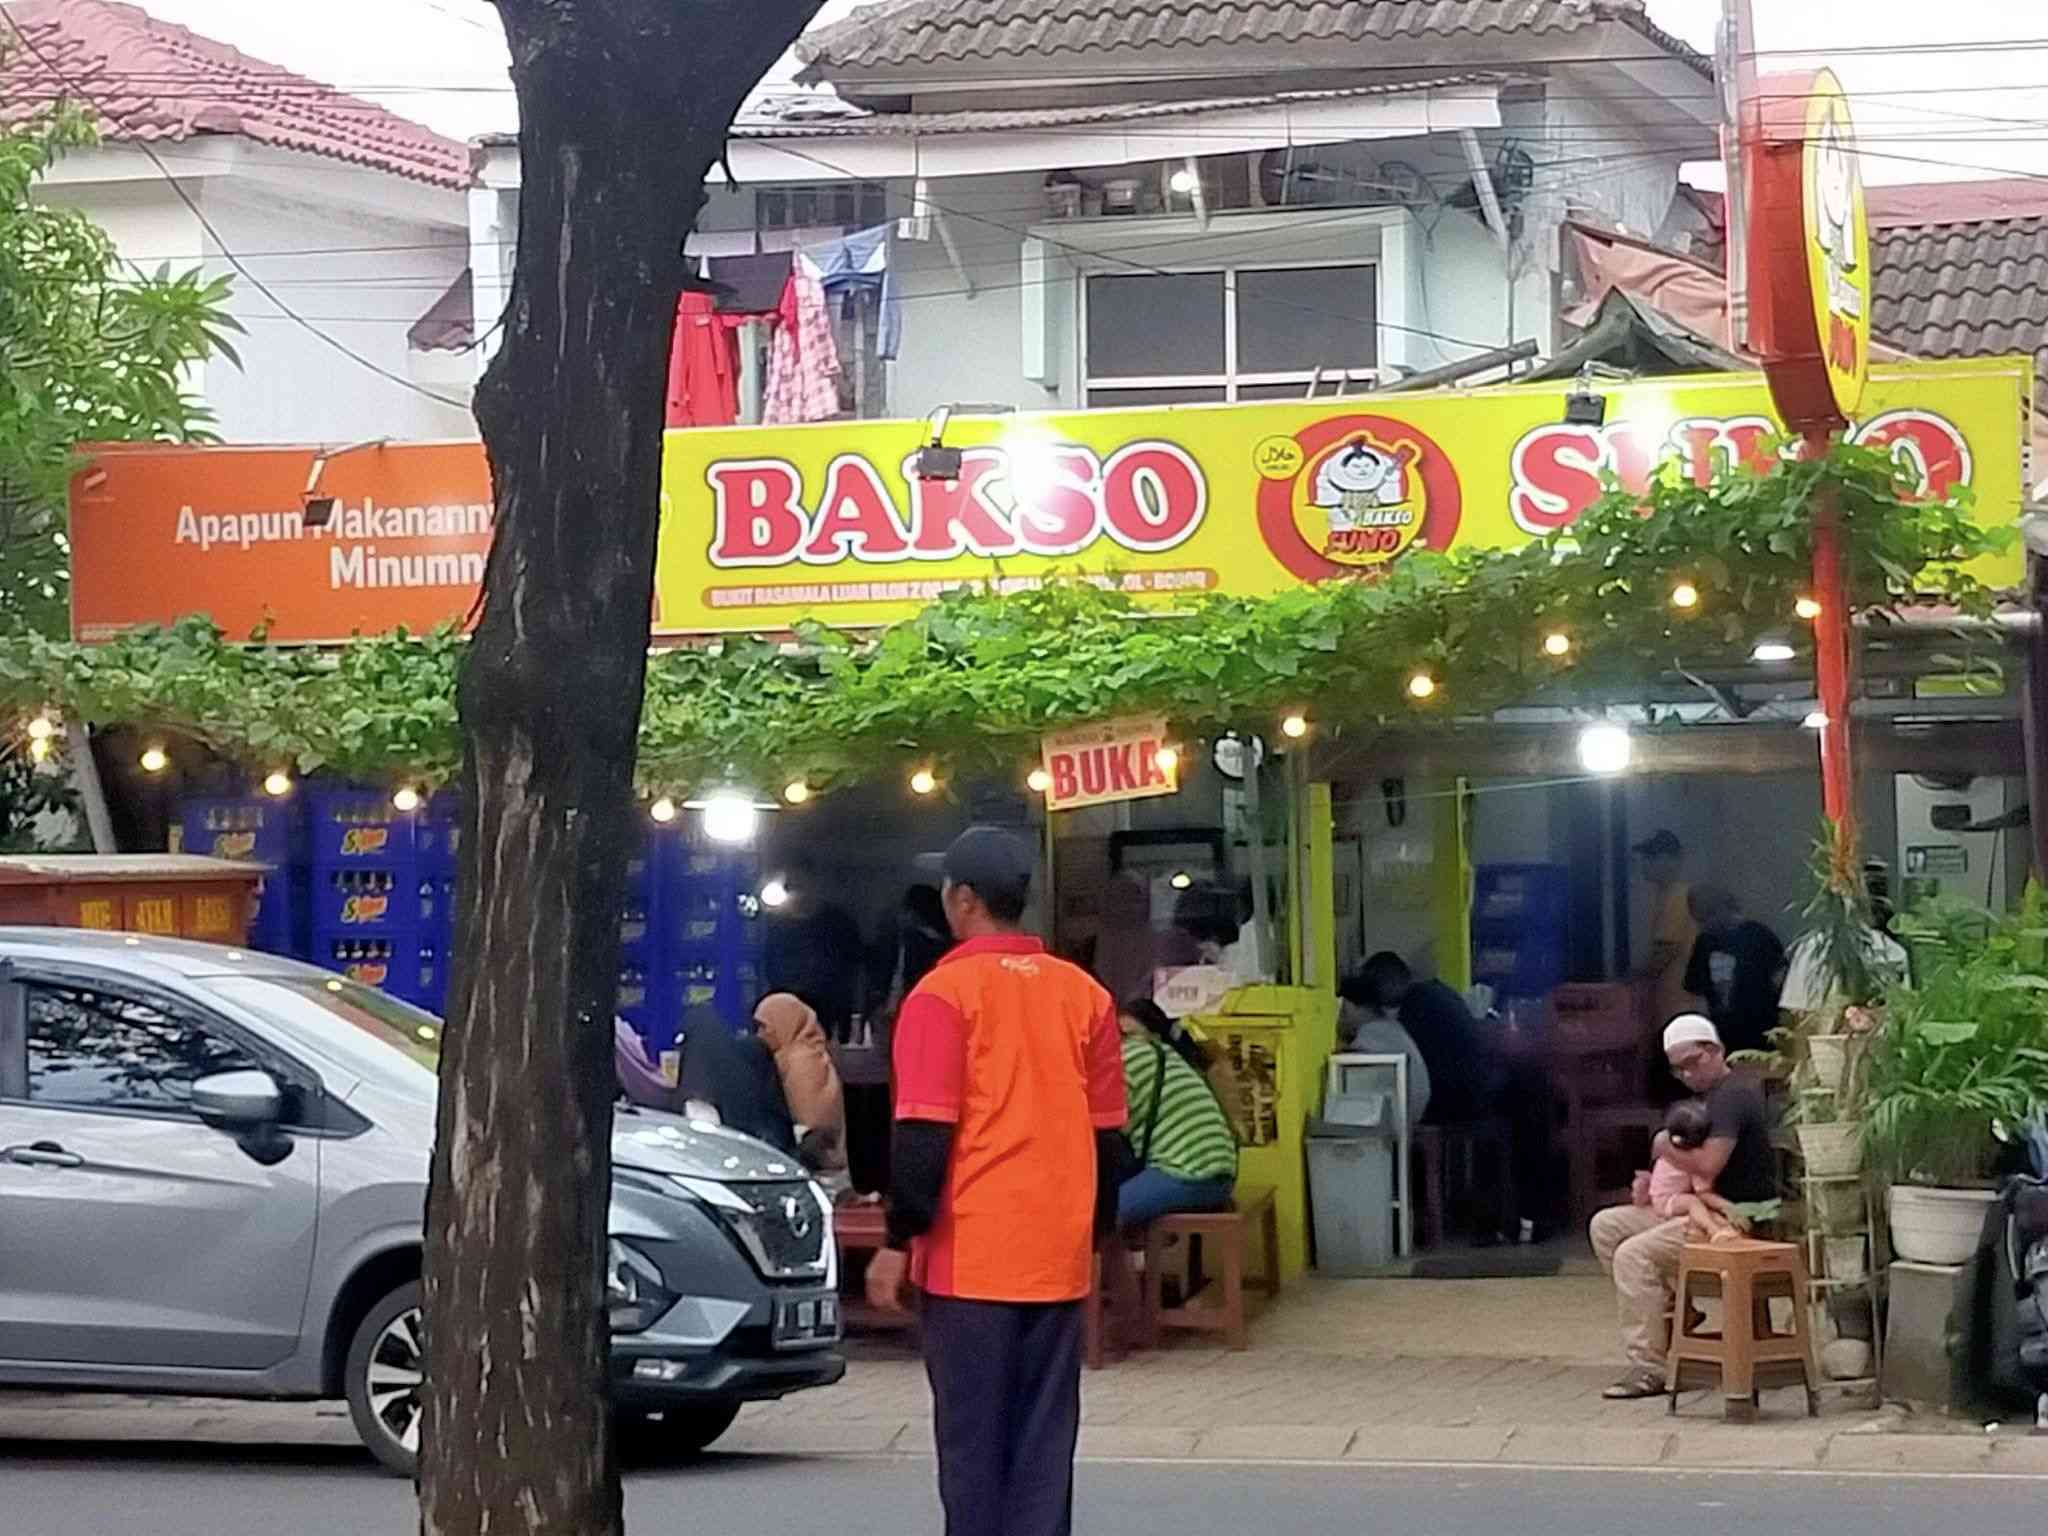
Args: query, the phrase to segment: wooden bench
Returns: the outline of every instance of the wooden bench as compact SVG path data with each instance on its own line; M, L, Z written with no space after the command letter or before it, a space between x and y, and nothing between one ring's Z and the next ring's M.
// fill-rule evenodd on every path
M1248 1348L1245 1296L1247 1232L1256 1225L1261 1235L1263 1271L1253 1283L1269 1300L1278 1294L1281 1274L1277 1210L1272 1189L1263 1187L1240 1187L1229 1211L1175 1213L1155 1220L1147 1227L1145 1292L1148 1327L1223 1332L1233 1350ZM1204 1259L1215 1268L1215 1278L1173 1308L1164 1304L1166 1250L1177 1240L1204 1242ZM1212 1304L1205 1298L1220 1285L1220 1303Z

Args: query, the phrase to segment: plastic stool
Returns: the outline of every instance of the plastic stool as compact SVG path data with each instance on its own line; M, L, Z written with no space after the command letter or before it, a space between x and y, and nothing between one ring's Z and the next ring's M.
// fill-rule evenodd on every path
M1759 1407L1758 1394L1762 1387L1798 1385L1804 1388L1809 1418L1818 1414L1817 1376L1808 1328L1808 1277L1799 1247L1792 1244L1745 1239L1724 1243L1689 1242L1683 1250L1673 1313L1672 1341L1667 1374L1670 1413L1675 1413L1688 1365L1710 1368L1725 1397L1725 1417L1734 1422L1754 1422ZM1693 1327L1699 1298L1717 1296L1721 1302L1720 1332ZM1768 1303L1780 1297L1792 1302L1793 1328L1789 1335L1773 1331Z

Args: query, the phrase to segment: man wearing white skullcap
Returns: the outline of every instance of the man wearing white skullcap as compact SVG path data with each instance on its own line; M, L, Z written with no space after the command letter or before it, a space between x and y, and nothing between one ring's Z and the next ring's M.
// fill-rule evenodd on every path
M1731 1202L1763 1202L1778 1196L1777 1173L1763 1093L1753 1080L1730 1069L1719 1032L1709 1018L1689 1013L1671 1019L1664 1032L1662 1045L1673 1074L1704 1101L1712 1125L1705 1143L1691 1150L1675 1146L1660 1132L1653 1146L1653 1159L1668 1159ZM1637 1177L1631 1204L1601 1210L1591 1221L1591 1238L1596 1255L1614 1280L1628 1370L1604 1395L1614 1399L1647 1398L1665 1391L1666 1316L1689 1227L1685 1217L1667 1220L1648 1204L1648 1174Z

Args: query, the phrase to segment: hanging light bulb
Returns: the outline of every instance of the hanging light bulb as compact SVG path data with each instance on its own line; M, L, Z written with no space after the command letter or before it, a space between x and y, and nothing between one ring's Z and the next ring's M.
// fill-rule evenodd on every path
M679 813L679 808L675 800L671 797L665 795L656 799L649 807L650 818L658 824L666 825L675 821Z
M1417 700L1426 700L1433 696L1437 690L1437 684L1433 677L1426 672L1419 672L1410 677L1407 684L1407 690L1410 696Z
M1169 886L1176 891L1184 891L1190 889L1194 883L1192 875L1185 871L1177 871L1169 878Z
M797 778L784 787L783 798L789 805L800 805L806 803L813 795L807 780Z
M939 784L934 773L929 768L920 768L913 773L909 781L909 787L914 794L921 796L928 796L935 792Z
M139 765L145 773L154 774L162 773L169 765L168 753L159 745L152 744L143 751L139 759Z
M1689 610L1695 608L1700 600L1700 593L1696 586L1688 581L1683 581L1674 586L1670 595L1670 599L1672 606L1681 610Z
M286 796L292 791L293 780L290 774L281 768L270 772L265 778L262 786L266 794L279 798Z
M1035 767L1027 775L1027 786L1033 793L1045 794L1052 788L1053 782L1051 774L1042 767Z
M27 724L26 732L31 741L48 741L56 734L57 728L55 721L45 712L32 718Z
M1169 187L1174 194L1180 196L1191 196L1199 187L1199 179L1192 170L1183 167L1173 171L1169 178Z
M772 910L779 909L788 903L790 893L786 882L780 875L770 878L761 888L758 895L762 907Z
M409 785L400 787L392 796L392 806L402 814L411 814L417 811L423 803L423 797L416 787Z
M1282 722L1281 727L1282 734L1291 739L1299 740L1307 735L1309 728L1309 723L1305 716L1299 713L1289 714Z
M1818 619L1823 613L1823 606L1818 599L1809 595L1802 595L1795 601L1795 613L1800 620L1811 621Z
M1580 734L1577 745L1578 755L1582 766L1587 772L1597 774L1613 774L1625 771L1632 762L1633 747L1631 735L1622 725L1596 724L1586 727Z
M1543 638L1542 647L1546 655L1556 658L1561 658L1569 654L1572 648L1572 643L1569 635L1562 631L1552 631Z
M751 797L730 791L713 794L703 805L700 812L705 835L713 841L730 844L743 844L752 841L759 824L759 812Z
M1161 773L1169 776L1173 775L1179 765L1179 754L1177 749L1170 746L1163 746L1156 751L1153 762Z

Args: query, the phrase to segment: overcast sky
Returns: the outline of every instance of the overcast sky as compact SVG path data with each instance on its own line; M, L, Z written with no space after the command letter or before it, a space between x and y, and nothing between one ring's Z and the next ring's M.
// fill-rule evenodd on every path
M1793 51L1813 50L1833 64L1854 97L1867 181L1938 180L2018 173L2048 174L2048 83L2048 58L2048 7L2039 0L1754 0L1759 47L1766 70L1808 63ZM146 10L275 62L359 92L457 137L516 128L501 33L488 0L141 0ZM1648 0L1656 21L1702 48L1710 48L1722 0ZM827 0L826 20L845 14L854 0ZM1928 48L1931 16L1940 18L1940 52Z

